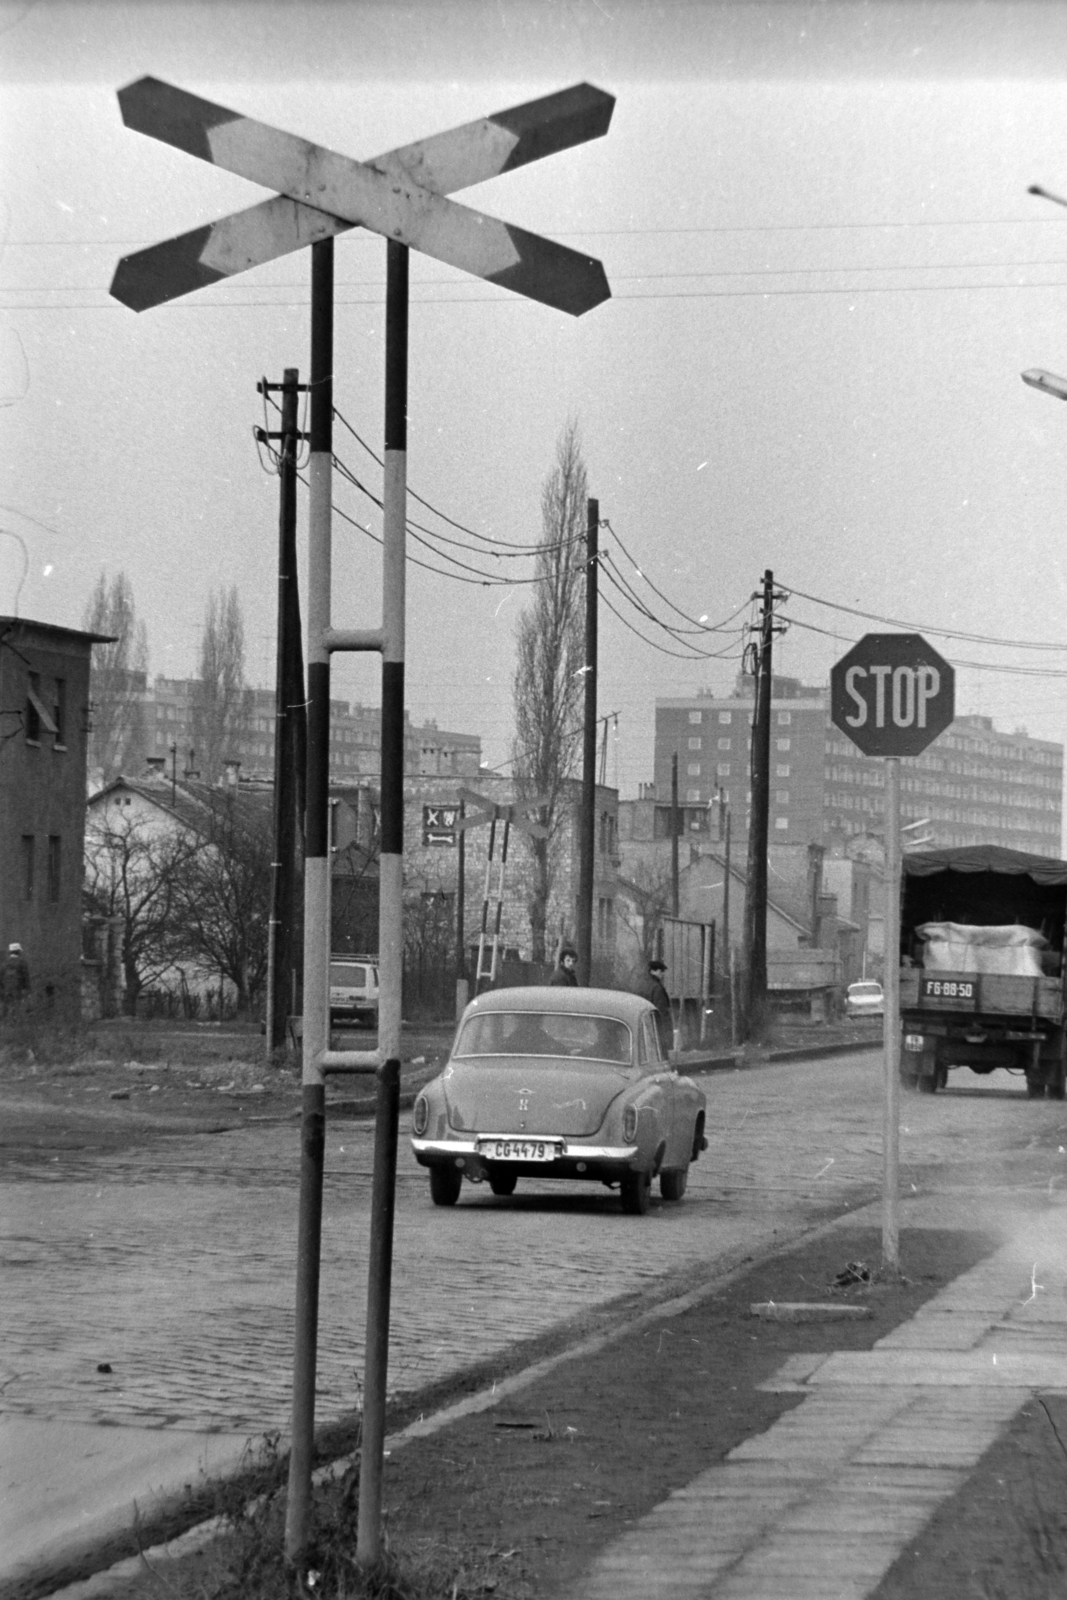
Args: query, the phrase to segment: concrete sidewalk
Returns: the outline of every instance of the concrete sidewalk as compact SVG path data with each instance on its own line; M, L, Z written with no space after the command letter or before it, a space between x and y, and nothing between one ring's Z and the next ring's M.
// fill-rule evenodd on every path
M940 1502L961 1488L979 1460L1034 1392L1067 1392L1067 1233L1063 1208L1035 1220L1021 1236L960 1277L869 1351L792 1357L764 1388L804 1394L803 1403L664 1501L604 1552L573 1593L576 1600L696 1600L864 1600L902 1551L930 1519Z

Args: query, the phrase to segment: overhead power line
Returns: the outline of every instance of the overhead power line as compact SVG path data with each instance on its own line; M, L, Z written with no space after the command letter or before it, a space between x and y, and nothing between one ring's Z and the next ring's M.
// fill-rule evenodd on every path
M928 623L919 623L889 617L809 594L786 584L789 595L850 615L877 622L905 631L934 634L940 637L960 639L965 642L985 644L996 647L1031 650L1067 652L1067 640L1055 642L999 638L995 636L942 627Z

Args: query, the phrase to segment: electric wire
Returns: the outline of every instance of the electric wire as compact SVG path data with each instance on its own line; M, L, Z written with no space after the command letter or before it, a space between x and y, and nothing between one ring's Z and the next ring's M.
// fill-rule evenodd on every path
M926 623L907 622L808 594L785 584L789 596L794 596L822 606L867 620L875 621L906 631L935 634L942 637L1006 648L1060 652L1067 651L1067 641L1057 643L1042 641L1005 639L994 636L940 627Z
M491 536L479 533L449 516L407 485L407 494L450 526L476 540L492 546L501 546L510 554L529 554L548 553L578 542L578 536L548 545L542 543L522 544L496 539ZM380 469L384 466L382 459L335 406L333 414L371 458Z
M1018 676L1058 679L1067 679L1067 668L1044 667L973 661L950 656L950 663L955 667ZM791 625L832 639L839 644L853 645L859 640L846 638L841 634L794 617L788 617ZM922 631L937 632L933 627Z

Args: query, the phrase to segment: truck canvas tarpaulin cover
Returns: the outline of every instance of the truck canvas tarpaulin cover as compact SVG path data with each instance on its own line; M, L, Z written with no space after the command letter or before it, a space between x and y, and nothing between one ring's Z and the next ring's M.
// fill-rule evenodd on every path
M949 1069L964 1066L982 1074L1001 1066L1025 1075L1029 1095L1063 1098L1065 1058L1064 942L1067 919L1067 863L991 845L908 853L902 863L900 1002L904 1034L900 1068L905 1084L931 1093L945 1085Z

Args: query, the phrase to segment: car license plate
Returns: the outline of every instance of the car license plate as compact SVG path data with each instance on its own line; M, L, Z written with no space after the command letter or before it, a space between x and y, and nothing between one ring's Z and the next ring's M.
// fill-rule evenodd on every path
M555 1160L560 1152L556 1143L540 1140L502 1139L479 1140L477 1145L478 1153L489 1160L504 1160L530 1162L549 1162Z
M941 998L963 1000L973 1000L975 995L975 985L973 981L962 980L923 978L922 993L924 998L935 999Z

